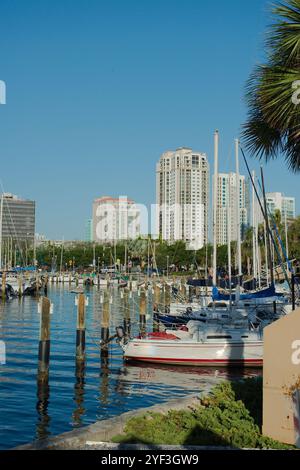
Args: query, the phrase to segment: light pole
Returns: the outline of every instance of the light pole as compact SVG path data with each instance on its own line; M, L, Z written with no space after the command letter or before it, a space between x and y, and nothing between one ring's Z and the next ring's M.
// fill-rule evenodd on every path
M169 257L167 254L167 280L169 277Z

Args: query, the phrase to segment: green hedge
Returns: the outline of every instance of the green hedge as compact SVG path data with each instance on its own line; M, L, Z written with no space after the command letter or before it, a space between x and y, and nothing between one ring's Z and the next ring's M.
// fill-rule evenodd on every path
M269 438L262 436L261 432L262 398L262 379L248 379L241 382L231 383L225 382L215 387L209 395L201 399L201 405L193 410L170 411L166 414L155 413L151 412L131 419L125 425L125 435L113 437L113 442L141 443L157 445L192 445L215 446L230 446L236 448L252 448L293 449L293 447L279 443Z

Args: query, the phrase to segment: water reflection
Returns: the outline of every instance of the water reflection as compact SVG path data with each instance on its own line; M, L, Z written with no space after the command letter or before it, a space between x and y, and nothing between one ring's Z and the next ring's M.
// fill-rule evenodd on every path
M50 429L50 425L51 419L48 413L48 409L50 396L50 388L48 380L41 380L38 376L37 385L37 397L38 399L36 404L36 408L38 415L38 419L36 425L36 439L40 439L48 437L51 434Z
M172 366L155 364L147 364L131 362L120 370L120 374L119 381L124 384L132 385L133 383L143 385L149 385L149 393L152 393L153 385L158 386L164 385L168 387L172 386L177 387L181 387L185 390L199 392L209 388L224 380L237 380L243 378L258 376L262 374L261 369L248 369L204 368ZM144 389L146 393L147 388Z
M84 391L85 381L85 372L86 366L85 361L76 361L75 370L75 374L74 397L74 401L76 406L72 415L73 422L74 426L79 426L83 424L83 418L85 414L84 399L85 389Z
M102 345L100 353L100 373L99 375L100 379L99 396L99 400L102 405L107 406L109 402L110 368L109 369L110 356L110 352L109 345Z

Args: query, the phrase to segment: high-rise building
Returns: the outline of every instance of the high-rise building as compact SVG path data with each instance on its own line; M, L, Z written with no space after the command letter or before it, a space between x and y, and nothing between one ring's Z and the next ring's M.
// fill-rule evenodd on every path
M208 221L209 199L209 165L206 154L193 151L192 149L183 147L176 150L163 153L157 165L156 170L157 205L156 220L158 231L162 239L171 243L180 240L186 241L188 248L197 250L203 247L208 241Z
M291 197L286 197L281 193L276 192L272 193L267 193L266 196L267 205L269 214L274 215L277 209L278 211L279 209L283 222L285 218L288 220L292 220L296 218L295 198Z
M136 239L140 234L140 209L134 201L127 198L127 196L121 196L118 198L114 198L106 196L96 199L95 198L93 205L93 241L105 243L109 243L126 240Z
M0 200L0 229L2 242L6 240L11 240L15 242L26 242L27 246L33 245L35 234L35 202L33 201L22 199L10 193L3 193Z
M236 204L237 188L237 177L236 173L218 173L218 188L217 211L217 245L224 245L228 243L228 232L230 227L230 235L231 241L236 241L238 235L237 202ZM248 217L248 207L249 195L247 194L248 186L244 176L240 175L238 188L239 192L239 213L241 232L241 237L243 237L244 231L249 222Z
M88 219L86 222L85 229L85 240L86 242L90 242L93 241L93 221L92 219Z

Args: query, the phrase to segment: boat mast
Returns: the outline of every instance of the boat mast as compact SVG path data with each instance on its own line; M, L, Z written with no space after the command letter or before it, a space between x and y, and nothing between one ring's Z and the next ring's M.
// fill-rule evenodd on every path
M262 186L264 205L265 220L266 226L266 232L267 250L268 258L270 266L270 271L271 285L274 285L274 277L273 266L271 250L270 235L270 230L269 223L267 206L265 188L264 180L264 176L262 166L261 168L261 176Z
M124 254L124 261L125 273L125 277L127 274L127 240L125 241Z
M62 274L62 270L63 256L64 242L64 238L63 236L61 250L60 266L60 275Z
M286 255L288 262L289 260L289 251L288 234L287 218L287 214L285 210L285 233L286 249Z
M96 270L96 260L95 247L95 243L93 243L93 271L95 274Z
M242 273L241 250L241 231L240 208L240 183L239 160L239 140L235 138L235 146L236 168L236 205L237 239L237 263L238 271L239 283L241 283L242 277Z
M255 282L257 279L257 263L256 242L256 231L255 202L255 194L254 185L252 188L252 231L253 229L252 237L252 241L253 247L252 245L253 253L253 276ZM255 173L253 170L252 175L253 181L255 184Z
M230 295L230 312L232 308L232 275L231 262L232 264L231 255L231 222L232 224L231 215L232 217L231 210L231 194L229 189L228 193L227 212L227 235L228 255L228 276Z
M255 210L256 224L255 239L256 247L257 263L256 261L257 271L257 275L259 288L261 288L261 253L259 244L258 231L258 224L257 213Z
M216 286L217 284L217 206L218 200L217 202L218 194L218 162L219 140L219 132L215 130L214 139L214 173L213 196L213 285Z
M0 212L0 270L2 270L2 241L3 223L3 194L1 194Z
M269 270L268 255L267 244L267 240L266 223L264 219L264 239L265 257L266 275L267 285L269 285Z

